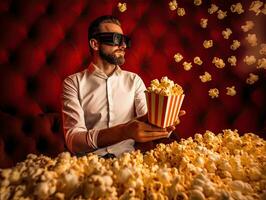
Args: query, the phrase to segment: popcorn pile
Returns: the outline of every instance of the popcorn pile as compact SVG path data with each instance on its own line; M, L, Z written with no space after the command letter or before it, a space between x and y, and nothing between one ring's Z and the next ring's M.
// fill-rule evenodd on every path
M153 92L157 94L159 94L165 96L179 95L183 94L183 90L181 86L177 84L175 84L173 80L168 79L168 77L164 76L166 77L162 77L160 81L157 79L152 80L150 85L147 89L148 92Z
M120 158L104 159L92 154L77 158L66 152L62 153L54 159L44 156L29 155L25 161L17 164L14 168L0 170L0 199L115 199L265 199L266 195L266 141L252 133L247 133L240 137L237 130L227 129L217 135L208 130L203 134L195 133L194 138L182 139L179 143L175 142L167 145L160 144L154 149L143 154L139 151L123 154Z

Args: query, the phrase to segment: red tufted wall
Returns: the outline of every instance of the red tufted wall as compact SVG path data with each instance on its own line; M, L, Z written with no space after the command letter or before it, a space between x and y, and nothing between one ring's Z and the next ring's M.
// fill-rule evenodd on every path
M167 76L182 85L186 95L183 107L187 112L177 130L178 134L182 137L192 136L196 132L202 132L207 129L218 132L225 128L238 129L240 133L251 132L264 136L266 129L266 110L265 106L266 98L266 74L264 69L256 69L256 65L248 66L242 60L247 55L254 55L258 58L263 58L259 53L260 46L252 47L245 41L246 33L242 32L240 26L244 24L245 20L254 20L255 28L249 33L257 33L258 43L266 43L265 20L265 15L261 14L257 16L248 10L251 1L242 1L245 10L244 14L239 15L230 11L230 5L240 1L216 1L204 0L201 6L193 6L193 0L178 0L178 6L186 8L186 15L182 17L178 16L176 11L170 11L167 0L127 0L127 10L123 13L119 12L117 8L118 0L53 0L0 0L0 92L0 167L8 167L24 159L28 153L44 154L54 156L65 150L61 126L60 109L60 94L62 80L68 75L84 69L90 61L87 38L87 27L92 20L100 15L113 14L121 20L125 32L133 38L133 46L127 53L127 60L124 69L138 73L144 80L147 86L152 79ZM200 56L204 63L201 67L194 65L190 71L184 71L182 63L175 63L173 57L176 52L181 53L186 61L193 61L194 56ZM211 3L215 3L223 10L228 10L227 17L223 20L218 20L216 14L210 15L207 11ZM227 66L223 69L218 69L211 63L214 56L223 58ZM259 74L259 81L252 85L246 85L245 80L250 72ZM203 84L198 77L205 71L212 73L213 81ZM218 99L211 99L208 95L208 90L215 87L221 91ZM229 40L225 40L222 36L221 31L228 27L234 31ZM237 95L233 97L227 96L225 88L232 85L236 87ZM239 59L237 66L232 67L226 61L230 55L234 55ZM229 49L233 39L241 40L241 47L235 51ZM211 49L204 49L202 44L205 39L212 39L215 44ZM207 29L202 29L199 24L201 18L209 18Z

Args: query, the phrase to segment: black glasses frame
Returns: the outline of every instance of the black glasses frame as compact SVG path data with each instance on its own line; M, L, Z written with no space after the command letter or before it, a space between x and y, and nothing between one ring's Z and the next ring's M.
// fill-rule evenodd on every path
M102 33L98 33L92 36L92 38L94 38L101 42L101 43L113 46L122 46L124 42L126 44L126 48L130 48L131 46L131 40L127 35L119 34L121 33L111 32L100 32Z

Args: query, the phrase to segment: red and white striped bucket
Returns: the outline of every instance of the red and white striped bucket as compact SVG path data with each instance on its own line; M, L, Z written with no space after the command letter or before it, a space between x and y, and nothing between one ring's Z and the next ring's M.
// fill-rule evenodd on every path
M148 119L151 124L164 128L173 125L178 119L178 115L185 95L184 94L180 95L166 96L161 95L151 92L146 92L148 91L145 92L148 109Z

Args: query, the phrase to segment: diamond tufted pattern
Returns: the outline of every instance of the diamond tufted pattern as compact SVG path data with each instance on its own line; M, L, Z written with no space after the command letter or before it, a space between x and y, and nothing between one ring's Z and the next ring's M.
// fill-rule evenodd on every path
M265 20L265 15L256 15L248 11L251 1L241 1L246 11L241 16L230 12L230 5L239 1L217 1L203 0L202 6L195 6L192 1L178 1L178 5L186 9L185 17L179 17L175 11L169 11L167 0L142 0L126 1L128 10L121 14L117 8L118 0L97 0L38 0L1 0L0 5L0 89L1 93L0 102L0 167L9 167L24 159L28 153L44 154L54 156L65 150L60 115L60 101L61 83L66 76L86 68L90 61L87 37L87 27L92 20L100 15L111 14L118 16L122 23L124 31L132 37L133 43L132 48L128 50L124 69L139 73L147 86L152 79L167 76L184 87L186 96L183 107L187 112L177 129L176 133L180 137L190 137L196 132L202 132L207 129L217 132L227 128L238 129L240 133L252 131L264 137L266 126L266 86L265 82L266 78L265 70L258 70L255 66L247 66L242 60L247 55L253 55L262 58L258 53L259 47L250 47L245 41L246 33L243 33L240 27L247 20L254 20L256 24L252 33L257 33L258 43L265 43L265 30L260 28ZM200 56L204 63L201 67L194 65L190 71L185 71L181 63L175 63L173 57L176 52L182 53L185 61L191 62L195 56ZM217 69L212 63L212 57L217 56L226 60L230 55L235 55L239 61L235 68L226 63L225 69ZM218 20L216 16L208 14L207 10L215 1L222 10L228 10L227 17L223 20ZM261 79L253 85L246 85L245 80L250 72L257 73ZM199 77L205 70L213 75L213 81L208 83L201 83ZM208 95L208 90L215 87L221 91L218 99L211 99ZM224 39L220 32L229 26L234 32L228 41ZM233 85L237 88L237 96L231 97L226 95L226 87ZM229 49L233 39L241 40L241 46L236 52ZM202 44L205 39L211 39L215 42L211 49L204 49ZM209 18L207 29L202 29L199 24L201 18Z

